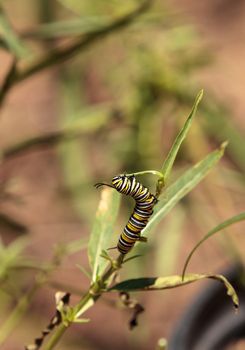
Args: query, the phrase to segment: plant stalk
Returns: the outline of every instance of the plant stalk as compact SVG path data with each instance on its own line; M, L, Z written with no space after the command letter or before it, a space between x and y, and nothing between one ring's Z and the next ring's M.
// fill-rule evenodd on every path
M110 263L110 265L101 277L99 281L94 282L91 286L89 290L82 298L79 303L75 306L76 312L75 319L79 317L86 311L93 306L96 301L100 298L109 279L116 271L120 269L124 259L124 255L120 254L116 260L114 265ZM71 321L66 327L63 323L59 325L50 338L46 345L43 349L46 350L52 350L56 346L68 327L73 323Z

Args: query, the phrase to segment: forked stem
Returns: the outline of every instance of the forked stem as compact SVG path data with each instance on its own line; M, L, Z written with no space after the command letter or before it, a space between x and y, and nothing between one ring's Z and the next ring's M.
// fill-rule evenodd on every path
M120 268L122 264L124 259L124 255L120 254L116 260L116 264L110 264L107 269L101 277L100 282L94 282L88 291L81 299L79 303L75 306L77 311L75 316L76 318L80 317L83 313L93 306L95 302L99 299L103 292L105 287L106 283L113 274ZM70 322L67 326L63 324L65 323L60 324L44 347L42 348L45 350L52 350L56 346L66 330L72 323Z
M157 176L161 179L165 178L164 177L163 175L160 171L154 170L145 170L147 171L142 171L134 173L128 174L125 175L130 176L139 175L152 174Z

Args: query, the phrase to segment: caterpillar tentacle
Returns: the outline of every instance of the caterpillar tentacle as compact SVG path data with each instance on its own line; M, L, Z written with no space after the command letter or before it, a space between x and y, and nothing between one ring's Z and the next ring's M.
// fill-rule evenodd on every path
M149 219L153 213L153 208L157 202L157 198L152 194L150 193L149 189L144 186L139 182L138 182L133 174L129 176L122 174L123 175L115 176L112 180L111 185L100 183L96 184L97 189L102 185L106 185L112 187L122 194L130 196L134 199L136 203L133 211L123 232L120 236L117 246L118 251L122 254L127 254L132 248L137 241L147 242L146 237L141 236L141 231L145 228L147 224Z

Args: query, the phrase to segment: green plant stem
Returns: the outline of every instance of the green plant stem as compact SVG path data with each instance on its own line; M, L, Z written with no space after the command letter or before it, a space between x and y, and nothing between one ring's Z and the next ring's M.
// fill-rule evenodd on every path
M54 348L57 344L65 332L67 328L63 323L61 324L60 324L56 330L54 335L50 339L46 345L45 347L44 345L44 350L50 350Z
M21 39L40 40L44 40L60 38L72 36L77 35L81 35L84 31L85 35L88 31L98 31L98 29L105 26L108 22L108 17L98 16L100 17L89 17L85 19L83 18L77 18L69 20L49 21L41 21L44 23L40 25L39 24L38 28L25 31L21 33Z
M79 131L61 130L60 131L56 131L43 135L38 135L36 136L20 142L9 147L9 148L2 151L2 157L4 160L11 157L15 156L22 152L28 151L36 147L44 146L45 147L49 147L53 145L55 145L61 142L70 140L76 137L78 137L83 133Z
M50 147L57 144L75 139L86 133L94 132L98 128L105 127L106 123L110 117L107 117L104 122L101 117L97 123L96 128L91 127L91 129L84 125L80 125L68 126L63 128L59 130L53 131L43 134L34 136L23 140L14 144L13 144L6 148L1 150L1 157L3 161L7 159L18 155L23 152L27 152L33 149L40 147Z
M133 10L129 13L116 20L110 24L101 28L97 31L83 35L76 41L71 44L61 48L56 48L47 53L44 57L22 70L16 70L9 80L7 85L4 83L0 91L0 106L3 102L7 94L13 86L33 75L45 69L63 62L84 49L87 49L90 45L103 38L119 30L123 29L133 22L139 15L143 13L149 8L153 1L154 0L145 0Z
M165 186L165 181L164 174L162 172L155 170L145 170L147 171L143 171L134 173L126 174L128 176L139 175L152 174L159 177L159 178L156 185L156 191L155 196L157 199L160 195L164 186Z
M160 171L152 170L145 170L147 171L142 171L134 173L126 174L128 176L139 175L152 174L157 176L161 179L163 179L164 176L163 175Z
M45 267L43 267L43 270L39 272L36 276L35 282L28 292L20 298L14 310L10 314L8 318L0 328L0 347L4 343L6 339L12 332L16 327L25 313L28 308L33 297L40 287L44 285L47 281L51 272L60 265L62 256L57 253L53 257L53 261Z
M79 303L75 306L76 314L75 318L77 318L91 307L93 306L96 301L100 298L104 290L106 284L111 276L119 269L120 269L124 259L124 255L120 254L116 260L115 264L110 264L109 266L100 279L99 282L94 282L87 293L83 296ZM52 350L56 346L66 330L72 323L69 323L66 327L63 323L58 326L49 340L43 349L46 350Z
M13 82L15 81L17 73L17 61L15 57L7 73L3 83L0 90L0 106L1 106L9 90L10 90L14 83Z
M17 305L13 311L2 326L1 325L0 332L0 346L4 343L6 339L12 332L15 329L23 315L27 309L30 304L30 301L38 289L40 285L40 283L36 283L30 290L29 292L19 299L19 301Z

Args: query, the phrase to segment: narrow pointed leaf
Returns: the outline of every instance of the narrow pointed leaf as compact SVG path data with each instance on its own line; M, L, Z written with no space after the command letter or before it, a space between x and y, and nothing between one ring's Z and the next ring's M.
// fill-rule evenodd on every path
M238 308L239 304L239 300L237 295L234 289L227 279L223 275L209 274L187 274L183 280L181 275L174 275L165 277L151 278L142 278L126 280L122 282L115 285L108 290L113 291L124 291L128 292L139 291L161 290L179 287L188 284L207 278L216 280L222 282L227 291L227 293L231 298L235 308Z
M125 263L138 258L139 257L143 256L139 254L135 255L134 255L126 259L124 259L123 264L125 264Z
M167 189L164 195L164 197L160 197L159 203L155 206L153 215L148 223L146 227L142 232L142 236L147 236L149 233L176 204L187 194L203 180L207 174L217 163L223 155L227 143L223 143L220 148L214 151L207 156L202 160L187 171L170 186Z
M202 98L203 94L203 90L201 90L198 94L196 98L190 114L187 119L183 127L177 136L172 147L171 148L166 159L163 164L161 171L164 177L164 182L165 184L168 179L170 174L176 157L180 147L188 132L190 128L192 121L192 120L195 115L198 105L200 102Z
M90 281L91 277L91 273L85 268L81 265L80 264L76 264L76 266Z
M120 196L118 192L109 188L104 188L101 193L101 199L97 210L94 225L91 234L88 247L88 252L90 264L92 268L93 274L92 280L94 281L96 280L96 276L100 274L101 271L103 271L108 262L107 260L101 257L102 251L109 248L114 228L114 226L118 211L119 208Z
M65 244L62 243L62 244L57 245L56 251L60 252L62 256L68 256L77 252L80 251L84 250L88 246L88 242L87 238L81 238L67 243Z
M90 319L78 319L80 318L76 319L72 322L75 323L80 323L78 324L86 323L90 322Z
M245 220L245 212L243 212L223 222L215 227L204 236L194 247L189 254L184 265L183 271L182 274L183 278L184 278L186 270L192 256L198 247L209 238L215 234L216 233L229 226L239 222Z
M30 54L29 50L21 40L18 36L17 34L12 27L0 3L0 34L4 43L8 49L12 52L15 57L20 59L23 58L27 57L28 54Z
M88 16L84 17L80 16L80 17L68 21L68 20L53 22L49 23L45 23L41 25L35 30L25 33L26 38L56 38L62 36L80 35L85 33L99 30L103 26L107 25L109 21L107 17L101 16Z

